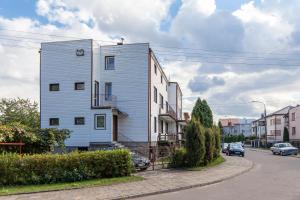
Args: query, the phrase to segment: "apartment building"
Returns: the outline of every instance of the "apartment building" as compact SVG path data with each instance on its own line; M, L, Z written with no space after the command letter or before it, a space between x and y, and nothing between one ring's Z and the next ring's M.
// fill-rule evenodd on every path
M241 134L242 134L247 137L251 135L252 135L252 123L253 119L249 119L243 118L244 119L234 118L227 118L225 119L220 119L220 121L222 125L223 128L222 129L224 134L236 135Z
M290 109L288 115L289 115L288 120L289 118L289 137L290 141L293 145L298 147L299 149L300 147L300 105L298 105L293 108Z
M122 44L101 46L92 40L82 40L41 43L40 60L40 96L41 128L66 128L72 131L71 136L66 142L67 149L89 149L93 147L119 142L129 147L140 146L148 147L155 146L163 134L165 139L175 138L180 133L185 123L182 116L182 94L179 84L168 79L148 43Z

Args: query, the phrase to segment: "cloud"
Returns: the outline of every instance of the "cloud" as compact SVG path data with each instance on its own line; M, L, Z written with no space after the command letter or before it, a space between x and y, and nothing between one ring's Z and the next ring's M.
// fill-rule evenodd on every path
M222 78L215 76L210 77L205 75L200 75L202 76L198 76L194 79L189 82L189 88L194 92L204 92L211 88L215 87L216 86L221 86L225 84L225 80Z

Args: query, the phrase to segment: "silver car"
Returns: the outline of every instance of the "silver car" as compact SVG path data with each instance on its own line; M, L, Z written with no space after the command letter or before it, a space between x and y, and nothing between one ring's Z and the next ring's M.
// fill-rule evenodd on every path
M284 156L285 155L297 155L298 153L298 148L294 147L289 143L277 143L273 145L270 149L274 155L276 154Z

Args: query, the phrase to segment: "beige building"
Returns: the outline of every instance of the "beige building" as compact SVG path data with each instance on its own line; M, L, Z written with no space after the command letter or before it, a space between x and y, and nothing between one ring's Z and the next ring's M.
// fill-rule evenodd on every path
M297 105L297 106L289 110L289 134L290 142L295 146L300 147L300 105Z

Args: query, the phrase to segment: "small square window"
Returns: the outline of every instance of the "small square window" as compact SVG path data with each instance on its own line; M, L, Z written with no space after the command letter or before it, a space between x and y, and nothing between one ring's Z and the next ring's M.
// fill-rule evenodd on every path
M76 82L75 85L75 90L84 90L85 89L85 85L84 82Z
M75 125L84 125L85 123L85 118L83 117L75 117L74 120Z
M115 57L113 56L106 56L105 59L105 69L108 70L114 70L115 68Z
M59 124L59 118L50 118L49 121L49 125L52 126L58 126Z
M59 84L57 83L53 84L49 84L49 91L59 91Z
M105 129L106 119L106 115L102 114L101 115L99 114L100 115L95 115L95 129Z

